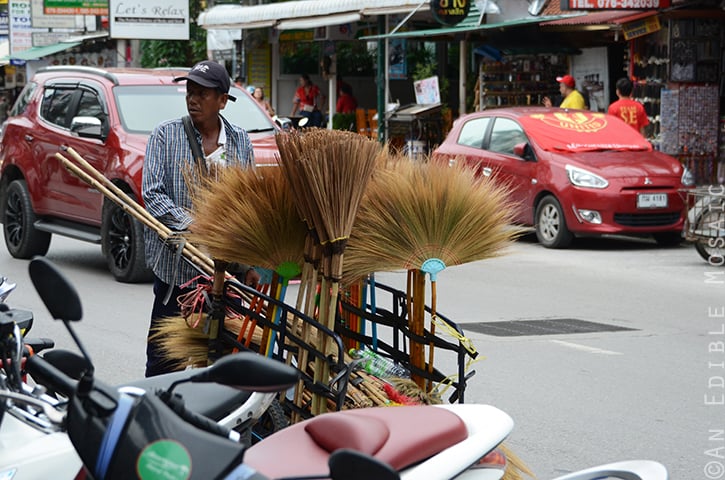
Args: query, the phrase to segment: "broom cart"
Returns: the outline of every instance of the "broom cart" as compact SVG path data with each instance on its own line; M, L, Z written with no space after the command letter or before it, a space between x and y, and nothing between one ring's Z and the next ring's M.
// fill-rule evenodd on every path
M73 149L66 149L72 160L56 153L63 165L120 206L128 215L181 251L179 256L199 269L200 276L188 298L179 298L182 318L168 318L155 334L168 360L182 367L207 365L220 356L239 350L250 350L296 367L302 375L298 386L279 398L292 422L333 410L401 404L463 402L472 363L479 355L458 326L437 310L436 286L446 268L501 255L520 231L512 227L515 207L509 203L506 189L478 179L471 169L412 160L354 132L307 129L303 132L279 133L276 138L280 153L279 168L249 169L222 168L210 178L193 178L192 223L182 242L173 241L175 235L90 166ZM234 262L255 266L263 278L255 289L242 284L225 269ZM407 288L403 292L375 281L375 272L407 271ZM388 377L369 367L373 353L378 363L387 360L407 374ZM299 282L296 298L289 298L288 289L291 281Z
M705 261L714 266L725 266L725 185L706 185L684 191L688 208L684 229L685 239L693 243L697 252Z

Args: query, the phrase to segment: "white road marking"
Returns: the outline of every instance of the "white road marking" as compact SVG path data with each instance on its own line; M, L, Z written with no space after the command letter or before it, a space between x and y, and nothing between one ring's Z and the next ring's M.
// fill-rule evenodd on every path
M597 348L559 340L551 340L552 342L569 348L594 354L611 355L623 355L623 353L614 351Z

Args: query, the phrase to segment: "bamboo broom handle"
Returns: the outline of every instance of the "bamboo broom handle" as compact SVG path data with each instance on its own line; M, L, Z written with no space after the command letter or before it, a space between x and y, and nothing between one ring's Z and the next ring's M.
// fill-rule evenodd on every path
M63 164L70 171L91 186L97 189L120 207L127 213L138 220L146 226L157 233L164 241L170 234L163 230L159 230L155 224L149 221L149 217L140 215L134 208L127 204L110 190L76 165L59 153L54 154ZM201 264L207 274L213 274L213 267L209 268L209 258L205 256L200 256L191 251L190 249L184 248L182 252L187 258L196 264Z
M168 236L172 233L171 229L154 217L135 200L130 197L88 162L72 148L68 146L67 151L92 177L111 191L126 204L138 212L140 216L147 217L152 224L156 225L155 230L165 232ZM213 272L213 260L208 257L191 244L187 244L184 248L188 248L195 256L201 258L210 268L210 272Z

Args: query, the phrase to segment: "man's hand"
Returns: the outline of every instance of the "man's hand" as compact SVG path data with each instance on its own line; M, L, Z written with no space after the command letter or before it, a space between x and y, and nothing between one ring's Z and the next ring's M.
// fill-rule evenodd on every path
M246 273L244 280L245 285L252 287L256 287L260 280L261 276L254 268L250 268Z
M549 97L548 96L543 98L542 102L545 107L551 107L552 105L552 103Z

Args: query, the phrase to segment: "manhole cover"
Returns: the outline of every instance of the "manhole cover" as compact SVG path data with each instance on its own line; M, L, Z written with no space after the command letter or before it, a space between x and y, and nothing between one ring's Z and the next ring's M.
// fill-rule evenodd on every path
M482 334L502 337L507 336L548 335L604 332L629 331L636 329L575 319L543 319L539 320L524 320L493 322L486 322L459 324L463 329Z

